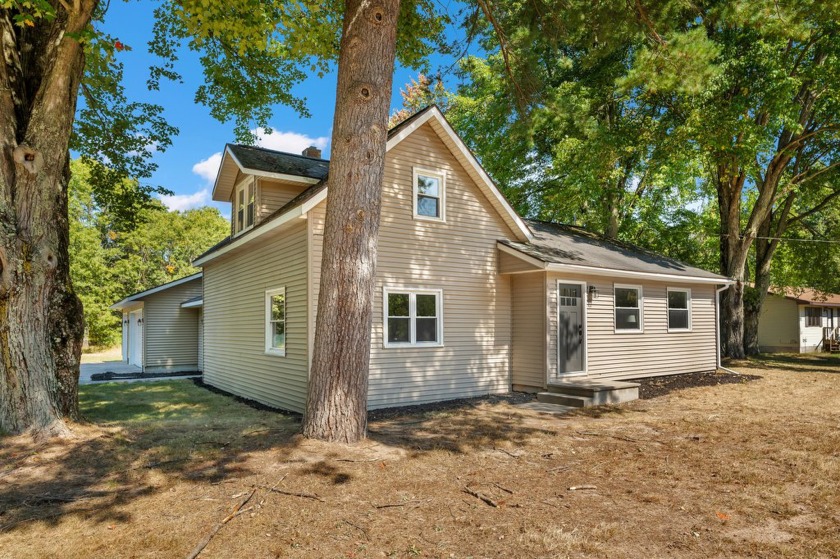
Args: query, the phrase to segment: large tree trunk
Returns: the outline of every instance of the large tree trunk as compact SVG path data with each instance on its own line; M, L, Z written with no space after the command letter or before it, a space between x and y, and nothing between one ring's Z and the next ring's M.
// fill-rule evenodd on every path
M797 196L795 192L788 195L779 209L769 214L760 227L754 244L756 258L754 280L754 289L750 291L745 299L745 316L744 347L747 355L759 355L758 329L761 310L769 289L771 281L771 263L779 244L779 240L787 230L792 208Z
M314 349L303 432L305 436L329 441L354 442L365 438L367 422L367 397L373 297L388 121L396 47L396 30L400 0L347 0L339 55L336 109L334 118L320 291L317 312Z
M740 195L745 178L743 174L732 176L724 166L720 166L716 175L717 183L719 216L720 220L720 251L721 273L737 282L728 289L723 292L720 305L721 317L721 349L724 356L735 358L745 358L743 342L744 328L744 313L743 298L746 262L750 245L749 238L741 239L741 214Z
M0 174L0 430L11 433L30 431L38 435L63 435L68 433L64 418L78 418L78 370L83 332L82 306L73 292L69 276L67 190L69 175L69 144L79 84L84 64L84 53L79 43L66 34L83 30L89 23L96 2L90 0L77 3L70 14L57 3L57 15L51 22L40 18L32 28L13 27L13 11L0 9Z

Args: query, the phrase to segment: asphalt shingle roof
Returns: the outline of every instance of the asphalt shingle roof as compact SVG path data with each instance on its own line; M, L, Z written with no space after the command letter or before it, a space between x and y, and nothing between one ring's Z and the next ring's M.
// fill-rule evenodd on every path
M329 164L327 160L314 158L266 149L258 147L235 144L231 144L227 146L243 167L253 170L274 173L298 176L320 180L327 176Z
M524 220L534 234L534 239L528 243L500 239L501 243L544 262L646 273L657 273L698 278L720 279L725 280L723 276L703 270L629 244L607 239L578 227L530 220Z

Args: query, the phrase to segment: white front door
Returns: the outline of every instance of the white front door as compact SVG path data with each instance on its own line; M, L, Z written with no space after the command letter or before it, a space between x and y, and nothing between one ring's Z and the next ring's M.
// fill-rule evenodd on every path
M558 283L557 290L557 325L558 347L557 376L584 372L585 352L584 313L584 305L583 300L584 284L574 283Z
M129 313L129 327L128 344L129 342L128 361L131 364L142 367L143 351L143 310L139 310Z

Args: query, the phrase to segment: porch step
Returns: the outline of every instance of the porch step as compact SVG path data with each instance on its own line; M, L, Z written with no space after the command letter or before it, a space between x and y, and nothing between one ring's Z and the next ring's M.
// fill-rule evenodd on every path
M568 395L552 392L539 392L536 399L540 402L578 408L587 407L595 405L592 399L587 397Z
M585 407L609 404L617 404L638 399L638 392L639 384L628 382L581 379L577 380L560 381L550 384L545 392L538 393L537 397L538 401L577 407Z

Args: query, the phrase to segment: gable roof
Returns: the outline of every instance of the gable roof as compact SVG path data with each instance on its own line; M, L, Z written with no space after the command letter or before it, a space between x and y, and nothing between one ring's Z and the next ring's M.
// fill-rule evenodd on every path
M236 144L226 144L220 166L213 189L212 197L214 201L229 201L239 172L261 177L277 179L295 183L314 184L326 177L328 170L328 160L271 150L266 148Z
M424 124L429 123L444 143L452 152L516 236L522 240L530 239L533 235L523 220L512 208L472 153L460 139L438 108L432 105L416 113L388 131L386 153ZM196 259L194 265L199 266L231 250L288 222L295 217L300 217L326 198L328 189L326 185L328 166L328 160L312 160L324 164L327 169L319 181L312 177L298 177L309 181L312 185L250 230L235 238L228 238L210 249ZM312 159L257 147L262 153L259 159L277 156L275 164L265 163L266 167L274 164L272 173L287 176L296 169L282 167L281 162L287 160L287 156L294 158ZM227 144L225 156L235 157L235 150L246 147ZM231 190L236 176L236 172L228 181ZM225 171L224 159L218 177ZM214 186L214 200L216 200L216 187Z
M607 239L578 227L529 220L525 221L534 233L534 239L527 243L499 239L501 249L532 264L535 269L572 272L610 277L685 281L691 283L730 284L732 280L720 275L707 271L623 242Z
M130 295L117 303L113 304L110 308L114 310L119 310L128 306L132 303L141 301L148 296L173 287L197 280L201 279L203 275L202 271L188 276L160 285L153 288Z
M795 301L797 304L810 305L824 307L840 307L840 295L828 293L823 293L812 289L804 288L789 288L771 288L769 292L776 295L781 295L788 299Z

